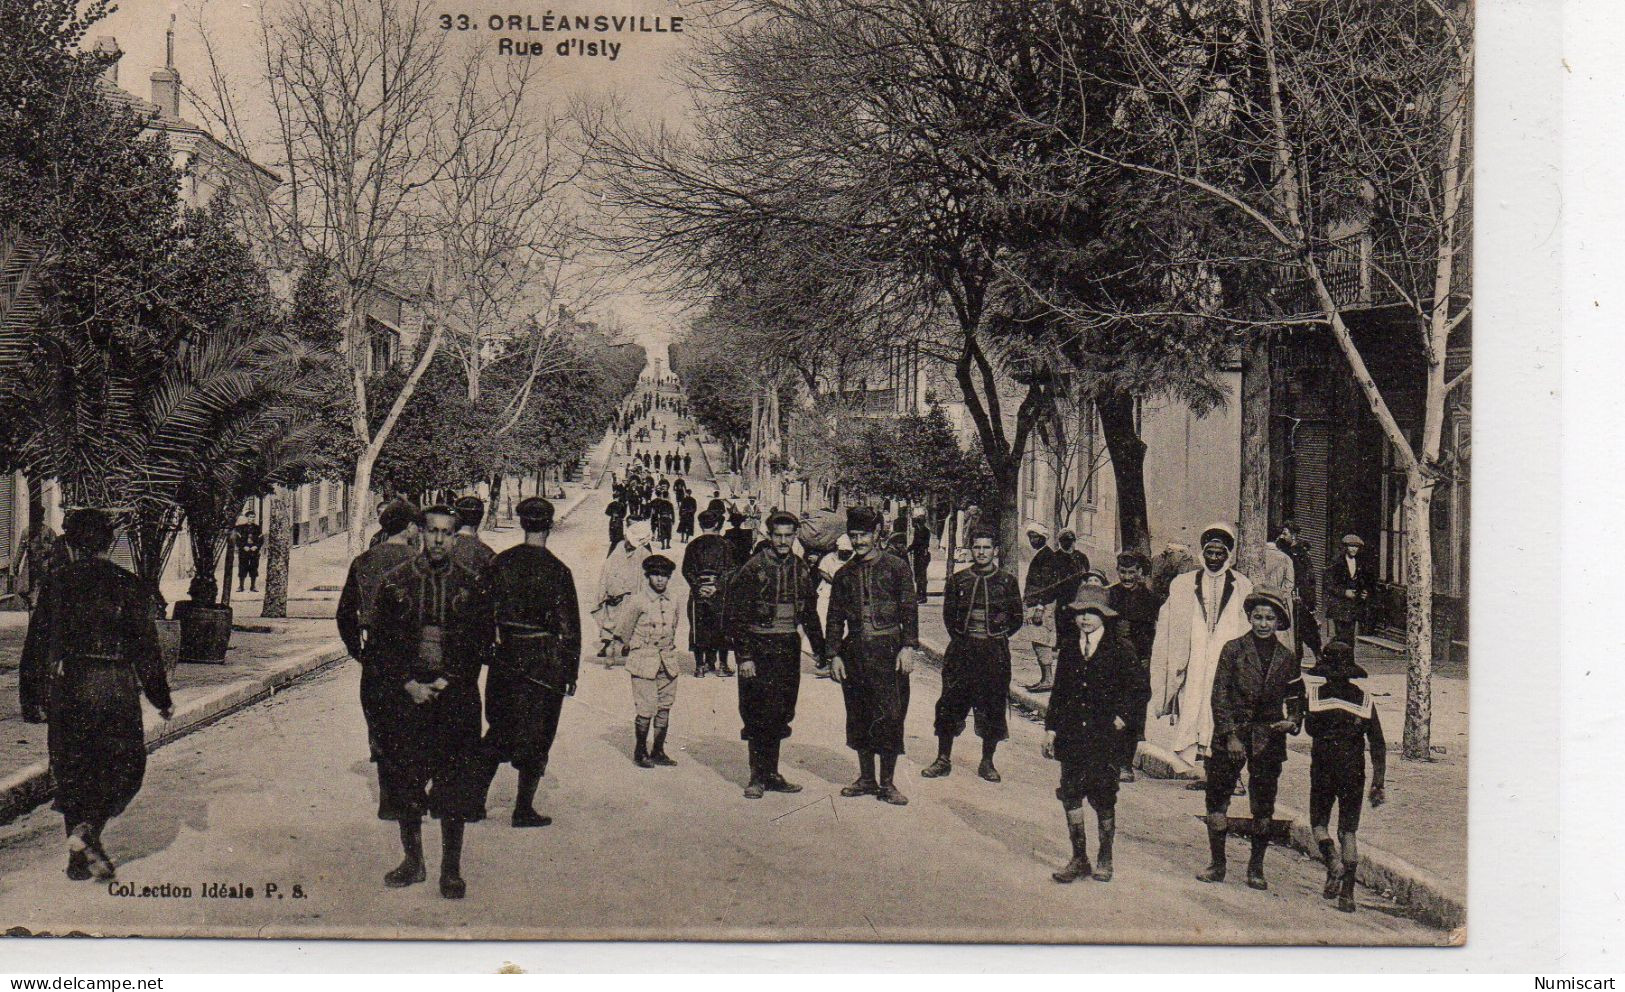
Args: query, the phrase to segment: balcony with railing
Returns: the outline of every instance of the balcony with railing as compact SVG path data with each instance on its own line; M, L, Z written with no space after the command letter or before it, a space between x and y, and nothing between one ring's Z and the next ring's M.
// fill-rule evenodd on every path
M1344 312L1410 306L1414 295L1416 304L1427 306L1430 302L1433 259L1414 257L1398 251L1386 250L1366 234L1358 234L1328 242L1315 251L1316 262L1334 303ZM1287 261L1277 265L1275 300L1288 312L1312 313L1321 309L1304 264L1297 261ZM1458 285L1463 284L1467 274L1462 271Z

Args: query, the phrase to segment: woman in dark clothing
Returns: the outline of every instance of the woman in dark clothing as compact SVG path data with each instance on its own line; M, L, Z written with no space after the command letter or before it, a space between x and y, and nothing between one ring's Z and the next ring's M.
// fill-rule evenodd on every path
M69 840L69 879L112 879L115 868L101 844L104 825L124 810L142 786L146 757L140 700L142 692L166 720L171 717L171 698L157 641L152 597L135 576L104 557L114 538L112 523L98 510L76 510L63 526L73 561L50 575L29 624L20 669L20 696L25 721L48 724L49 765L56 792L54 808L62 813Z

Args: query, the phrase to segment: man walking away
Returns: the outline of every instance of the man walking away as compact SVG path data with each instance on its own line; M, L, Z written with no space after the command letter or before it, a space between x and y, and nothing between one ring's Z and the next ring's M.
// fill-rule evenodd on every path
M64 538L73 560L46 575L27 628L20 665L19 689L24 722L46 724L49 768L55 787L53 808L62 814L68 839L67 877L74 880L114 878L114 865L101 843L106 822L123 812L143 784L146 756L140 701L142 693L166 721L172 717L172 703L157 640L151 596L138 579L106 557L115 535L112 521L98 510L76 509L64 521Z
M1386 746L1378 713L1369 693L1351 680L1366 677L1366 671L1355 662L1352 649L1343 641L1329 643L1318 664L1303 674L1307 693L1306 727L1311 737L1310 820L1312 831L1328 871L1322 896L1337 900L1337 909L1350 914L1357 910L1353 895L1358 863L1357 831L1360 822L1365 780L1365 754L1369 744L1373 778L1368 800L1373 809L1383 805L1386 762ZM1338 839L1341 845L1341 859L1328 831L1333 804L1338 808Z
M477 574L483 573L495 556L495 551L479 537L478 530L485 514L485 503L478 496L466 495L457 499L454 506L456 513L458 526L452 550L453 558Z
M1008 738L1007 696L1011 675L1009 637L1022 625L1023 612L1020 590L1014 577L996 567L996 542L992 533L982 532L971 536L972 565L954 574L944 588L943 615L951 639L944 657L941 694L936 707L935 728L939 752L934 762L920 773L928 779L950 775L953 742L964 729L967 715L974 710L976 734L982 740L982 759L977 773L989 783L1002 780L993 761L998 743Z
M489 770L486 788L501 762L513 763L519 778L512 819L514 828L547 826L552 820L534 810L535 795L546 768L559 723L564 698L575 694L581 648L581 631L577 593L570 568L546 548L556 512L551 501L533 496L518 504L518 518L524 534L524 542L497 555L490 569L490 588L497 643L486 684L485 712L489 727L484 740Z
M927 521L926 512L922 509L915 512L913 528L909 549L918 603L924 604L927 600L928 569L931 558L931 550L932 534Z

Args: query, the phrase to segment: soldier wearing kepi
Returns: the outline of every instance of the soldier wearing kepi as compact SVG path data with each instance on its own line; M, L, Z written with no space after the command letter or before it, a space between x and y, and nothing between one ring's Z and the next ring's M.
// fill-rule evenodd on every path
M457 529L452 550L453 558L477 573L483 572L495 557L495 551L479 537L478 530L485 514L485 503L478 496L466 495L457 499L454 505L457 519Z
M723 622L724 579L738 564L733 545L720 535L721 513L708 509L698 516L704 532L685 549L681 569L690 590L687 606L690 650L695 660L694 676L700 678L709 670L727 677L734 674L727 661L728 647Z
M352 561L336 610L336 619L341 639L351 657L362 665L360 680L360 702L368 731L369 751L372 762L378 760L377 715L385 682L380 677L379 665L368 653L374 645L373 626L377 593L386 574L415 557L418 552L414 542L424 520L417 508L400 500L393 500L382 508L379 514L381 540Z
M1304 715L1304 685L1296 656L1276 637L1276 631L1290 624L1289 593L1260 588L1246 597L1243 605L1251 630L1226 643L1221 651L1211 693L1214 747L1207 766L1206 803L1211 860L1208 868L1196 876L1201 882L1223 882L1226 872L1225 842L1232 791L1244 767L1249 772L1248 793L1252 817L1251 855L1247 873L1247 886L1261 890L1268 888L1263 871L1281 768L1287 757L1286 734L1299 732Z
M799 793L801 786L787 782L778 771L781 742L790 735L799 691L801 652L801 631L805 631L813 654L822 656L825 647L817 611L816 572L793 551L799 522L791 513L775 512L767 520L768 544L735 572L728 584L724 604L724 626L738 662L740 714L744 724L740 735L748 744L751 771L744 797L761 798L765 791Z
M909 564L882 550L875 537L881 523L880 513L864 506L849 509L846 526L855 554L834 576L825 637L832 677L843 685L848 746L859 753L859 778L841 791L844 797L871 795L896 806L909 801L894 785L896 759L904 750L903 728L909 701L909 680L918 646L918 606Z
M519 778L512 820L513 827L541 827L552 821L534 809L535 794L546 769L565 697L575 693L581 650L581 632L577 593L570 568L546 548L554 519L554 505L544 498L530 497L518 504L517 515L525 536L524 542L497 555L488 574L497 642L486 683L485 712L489 727L484 742L491 776L502 761L515 765Z
M974 710L976 734L982 739L982 759L977 773L988 782L1001 781L993 760L998 743L1008 738L1006 703L1011 674L1009 638L1023 623L1023 603L1016 578L998 568L995 537L985 530L971 535L972 566L954 574L945 587L943 613L950 640L943 662L941 695L936 707L935 729L939 748L936 760L920 773L927 779L950 775L953 740L964 730L967 714Z
M467 891L459 870L465 823L484 818L479 670L493 642L490 605L482 577L453 558L456 512L438 505L423 512L427 525L423 552L384 576L375 605L376 650L369 648L368 659L378 659L381 703L377 716L380 792L379 819L398 821L404 855L402 863L384 876L387 887L401 887L425 880L420 819L426 812L442 822L441 896L459 900Z
M19 686L22 715L27 723L47 723L49 766L55 789L53 807L62 814L68 838L70 880L112 879L115 867L100 843L104 825L127 807L143 785L146 757L140 701L142 692L166 721L171 717L171 698L158 645L151 595L137 578L105 557L114 537L113 523L98 510L73 510L64 523L64 539L74 560L47 574L29 622L20 663Z

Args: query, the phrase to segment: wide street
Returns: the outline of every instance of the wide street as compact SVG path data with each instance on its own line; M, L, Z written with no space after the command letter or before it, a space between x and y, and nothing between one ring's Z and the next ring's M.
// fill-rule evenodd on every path
M906 808L837 795L856 770L844 740L839 687L807 673L783 771L806 791L751 801L741 798L747 768L733 679L681 679L673 720L675 768L638 769L631 761L632 706L626 673L588 659L566 713L537 805L556 819L544 829L515 830L508 825L516 776L504 767L488 801L489 819L469 829L464 862L468 899L448 902L437 895L438 829L425 827L430 883L387 891L380 879L400 859L394 825L376 820L377 790L357 701L358 667L344 663L153 753L142 794L105 835L120 872L115 884L66 881L60 819L44 808L0 829L0 917L32 931L162 935L900 940L1437 944L1447 935L1410 920L1380 897L1362 889L1358 914L1344 916L1319 897L1322 867L1282 847L1270 851L1268 893L1241 884L1244 848L1232 841L1232 881L1217 887L1193 879L1206 860L1200 796L1173 782L1143 779L1122 789L1115 881L1056 885L1048 876L1069 854L1061 811L1053 796L1058 766L1040 757L1041 726L1017 715L999 761L1004 783L992 785L975 776L976 738L962 737L952 777L925 781L918 771L934 754L931 720L940 680L930 668L914 674L907 757L898 766L898 783L913 801ZM605 552L606 485L590 495L555 531L552 546L574 569L586 608ZM212 884L253 897L206 897ZM493 539L499 548L518 540L512 529ZM1294 759L1285 774L1306 775L1306 764Z

